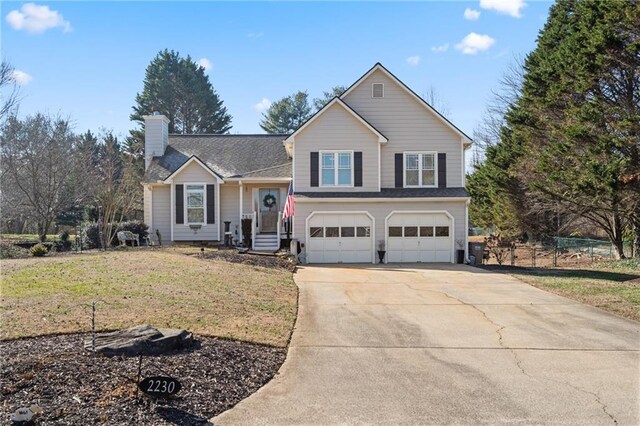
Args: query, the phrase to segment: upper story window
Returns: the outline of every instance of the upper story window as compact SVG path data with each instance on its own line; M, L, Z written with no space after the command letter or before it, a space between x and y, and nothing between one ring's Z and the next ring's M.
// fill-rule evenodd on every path
M436 179L436 153L430 152L408 152L404 154L404 187L431 187L436 185L435 177Z
M321 186L353 186L353 151L325 151L321 153Z
M384 84L382 83L373 83L372 86L372 97L375 98L383 98L384 96Z
M186 185L185 198L186 196L187 224L205 224L205 185Z

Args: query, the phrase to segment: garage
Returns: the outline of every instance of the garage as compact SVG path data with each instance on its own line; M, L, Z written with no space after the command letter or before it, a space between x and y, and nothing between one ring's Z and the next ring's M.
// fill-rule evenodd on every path
M327 213L313 212L307 220L307 263L371 263L373 259L373 219L368 213L338 212Z
M386 223L387 243L387 262L452 262L453 244L453 218L445 212L394 212L388 216Z

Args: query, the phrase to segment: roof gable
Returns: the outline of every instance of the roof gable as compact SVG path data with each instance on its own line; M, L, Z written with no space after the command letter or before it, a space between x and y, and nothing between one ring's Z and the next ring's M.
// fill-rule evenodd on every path
M295 132L285 139L284 143L289 144L295 142L295 136L301 133L306 128L321 116L334 105L341 107L359 122L377 136L379 143L385 143L389 141L385 136L338 97L335 97L299 127Z
M194 163L198 165L203 168L206 172L213 176L219 183L224 183L224 180L216 173L204 163L197 157L193 155L178 168L174 171L167 177L164 180L165 183L169 183L178 175L190 165Z
M473 142L471 138L463 132L422 98L418 95L380 63L377 63L346 90L339 98L343 99L370 76L378 70L396 84L436 117L441 122L464 140L465 146L470 146Z

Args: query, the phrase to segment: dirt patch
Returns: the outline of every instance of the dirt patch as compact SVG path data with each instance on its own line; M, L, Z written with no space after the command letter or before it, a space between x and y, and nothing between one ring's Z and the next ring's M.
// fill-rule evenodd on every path
M87 335L75 334L42 337L0 342L0 351L3 355L2 370L0 374L0 403L3 425L17 408L38 404L44 411L40 418L41 423L65 425L88 424L129 425L157 425L174 424L185 425L204 424L206 420L230 408L268 382L276 373L286 356L286 349L206 337L196 337L199 342L194 348L158 356L143 358L142 376L167 375L179 379L183 389L170 400L153 400L141 393L136 398L138 358L90 356L82 351L82 340Z
M247 253L241 254L234 250L219 250L217 251L209 251L199 255L195 255L205 259L209 259L222 260L233 263L239 263L249 265L286 270L292 272L296 269L296 263L289 258L285 257L265 255L260 255Z

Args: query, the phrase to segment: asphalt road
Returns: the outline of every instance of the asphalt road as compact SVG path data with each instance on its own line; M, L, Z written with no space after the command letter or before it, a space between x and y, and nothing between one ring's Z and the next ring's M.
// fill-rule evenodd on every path
M277 377L255 394L212 420L215 425L263 424L500 424L640 425L640 324L537 289L508 276L459 265L444 264L407 267L398 265L348 267L344 266L303 267L294 276L300 290L299 314L287 358Z

